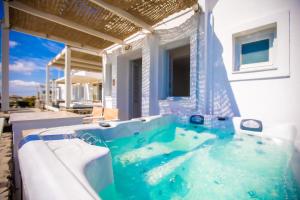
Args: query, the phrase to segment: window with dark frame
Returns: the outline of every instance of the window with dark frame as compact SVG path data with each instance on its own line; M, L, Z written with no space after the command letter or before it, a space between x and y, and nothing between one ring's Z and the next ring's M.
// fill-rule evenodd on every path
M263 70L274 69L273 65L274 63L276 54L274 53L276 48L276 25L275 27L269 28L263 30L259 29L257 32L253 32L248 34L238 35L234 36L234 62L233 73L253 72L259 70Z
M179 47L168 51L169 69L169 96L178 97L186 97L190 96L190 45L184 45L186 46Z

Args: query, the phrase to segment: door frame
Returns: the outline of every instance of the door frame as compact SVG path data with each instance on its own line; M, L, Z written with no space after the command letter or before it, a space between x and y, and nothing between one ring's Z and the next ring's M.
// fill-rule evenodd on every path
M137 118L142 116L142 86L140 86L141 91L139 102L140 100L140 116L134 116L134 109L133 105L134 101L134 83L135 85L134 78L134 61L139 60L141 60L141 65L139 66L141 71L139 72L141 73L140 82L139 84L142 85L142 57L139 58L130 60L129 67L129 117L130 119L135 118Z
M142 49L140 48L135 50L134 50L127 53L123 54L117 56L117 89L116 99L117 101L117 107L119 110L119 116L120 120L129 120L131 116L130 111L130 90L129 92L130 86L130 61L133 60L137 59L142 58Z

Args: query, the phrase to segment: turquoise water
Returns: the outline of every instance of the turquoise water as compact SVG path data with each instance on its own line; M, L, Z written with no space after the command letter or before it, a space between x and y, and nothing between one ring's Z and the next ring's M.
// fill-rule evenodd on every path
M106 145L110 148L113 160L114 184L110 185L99 193L100 197L105 200L175 200L179 199L194 200L217 200L222 199L226 200L261 199L267 200L284 199L296 200L300 198L299 188L293 178L291 169L287 166L292 154L291 146L281 141L275 141L247 135L235 135L232 131L217 129L208 129L186 125L173 124L151 132L138 132L131 136L110 141L106 141Z

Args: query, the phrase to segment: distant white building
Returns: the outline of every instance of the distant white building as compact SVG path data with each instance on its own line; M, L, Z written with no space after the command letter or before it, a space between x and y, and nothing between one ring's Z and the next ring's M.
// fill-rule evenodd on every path
M71 84L71 100L73 106L90 107L92 106L93 102L101 102L102 96L102 79L101 81L102 74L95 72L78 71L71 73L72 86ZM61 108L65 105L61 102L65 102L65 76L51 81L50 85L52 86L50 92L51 90L51 96L50 98L53 104L59 104Z
M103 78L101 66L102 66L101 62L102 58L98 53L77 48L66 46L59 54L48 63L46 70L45 99L46 105L63 108L76 108L93 107L94 103L101 104L102 96L102 80ZM54 79L51 80L49 69L50 67L54 67L64 69L64 76L60 78ZM65 67L65 63L69 63L69 67Z
M102 90L101 80L102 74L100 73L92 72L81 71L73 73L72 73L71 77L72 81L72 100L75 101L97 101L101 100L101 96ZM55 80L54 80L57 86L56 88L55 99L58 100L64 100L65 98L65 94L64 90L65 90L64 84L65 78L63 77Z

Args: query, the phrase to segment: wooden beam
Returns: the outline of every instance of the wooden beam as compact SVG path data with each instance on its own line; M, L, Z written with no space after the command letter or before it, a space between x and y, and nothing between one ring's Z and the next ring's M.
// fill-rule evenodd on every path
M74 47L70 47L72 51L76 51L89 54L97 56L100 56L102 54L102 50L96 51L91 50L82 48Z
M84 67L72 66L72 69L84 71L100 72L102 72L102 69L100 68L88 68ZM62 64L56 63L51 66L54 67L61 69L64 69L64 65Z
M95 66L84 64L73 62L71 62L71 68L79 67L83 68L92 69L101 69L101 67L99 66ZM57 64L63 64L66 62L64 61L58 61L52 64L55 66Z
M59 24L85 33L105 40L110 41L114 43L118 43L122 44L123 42L122 40L100 32L82 25L73 22L57 16L47 13L41 11L28 6L22 3L15 1L11 1L10 3L9 1L9 6L13 8L27 13L34 16Z
M72 69L83 71L96 72L102 72L102 70L100 69L92 69L77 67L76 67Z
M93 67L100 67L103 65L99 62L96 62L83 59L77 58L71 58L72 65L73 64L83 64ZM54 65L56 63L60 63L65 61L64 58L64 54L58 54L53 60L48 63L49 66Z
M102 0L88 0L91 2L99 6L104 8L104 9L108 10L118 16L126 19L139 27L141 27L150 32L153 32L154 30L154 28L150 25L138 18L123 10L117 7L105 2Z
M76 67L72 69L83 71L95 72L99 72L98 73L103 71L96 69L90 69L78 67Z
M71 61L74 62L86 64L91 65L97 66L101 66L103 65L99 62L101 61L97 62L91 61L83 59L77 58L71 58Z
M58 60L62 58L65 59L63 58L66 51L66 46L60 53L56 55L54 59L51 60L48 64L48 66L50 66Z
M101 62L100 61L100 56L98 55L96 56L99 56L99 62L91 61L83 59L77 58L72 58L71 56L71 62L72 66L87 65L82 67L93 67L98 68L102 66ZM56 64L57 63L61 63L61 64L65 62L65 53L67 48L65 47L59 54L48 63L48 66L51 66ZM70 48L73 52L73 47L69 47ZM78 49L77 47L76 51Z
M25 33L31 35L42 38L58 42L64 43L64 44L79 48L83 48L87 49L91 51L99 52L103 51L101 49L97 49L97 48L86 45L83 45L83 44L71 41L58 37L47 34L37 32L28 30L22 28L16 27L10 27L15 31Z

